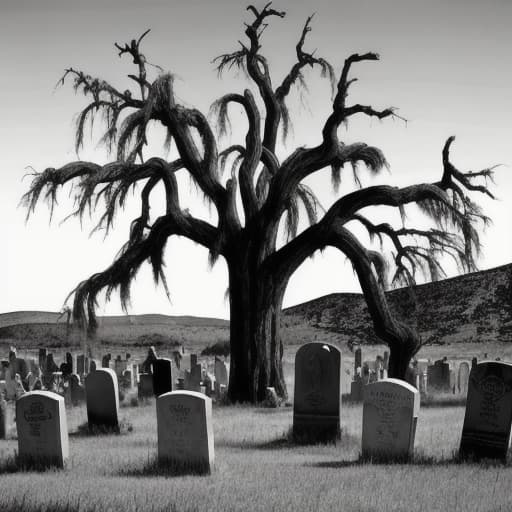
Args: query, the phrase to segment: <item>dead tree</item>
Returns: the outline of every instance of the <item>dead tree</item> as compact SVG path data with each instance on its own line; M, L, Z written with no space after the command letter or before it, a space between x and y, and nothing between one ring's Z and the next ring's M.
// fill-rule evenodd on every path
M469 197L469 191L491 195L485 184L476 184L474 180L491 178L492 169L464 173L455 168L448 157L452 136L443 148L443 169L440 181L399 188L388 185L361 187L340 197L327 211L323 212L313 191L302 182L310 175L331 168L334 188L339 189L341 171L352 168L357 184L360 163L373 174L388 166L382 151L363 143L343 143L337 131L357 114L382 119L397 116L393 108L378 110L368 105L348 103L348 94L356 79L350 77L354 63L377 60L376 53L354 54L346 58L338 80L329 62L304 49L312 18L307 19L296 47L297 61L276 87L272 81L269 66L261 51L262 34L270 19L286 15L266 5L262 10L248 6L252 21L245 26L246 40L237 51L222 55L215 60L219 74L233 67L244 68L256 90L256 98L251 90L227 94L213 104L221 132L217 138L205 114L180 104L174 92L173 74L161 72L152 82L148 77L148 63L139 46L144 35L124 46L116 45L120 56L130 55L138 73L130 76L139 90L123 92L110 84L70 67L61 80L72 78L76 90L82 90L91 100L78 117L75 148L82 146L86 122L101 112L107 124L103 142L115 155L115 160L103 166L81 160L36 174L24 199L30 216L43 192L53 211L59 187L74 180L78 183L75 216L104 207L100 224L108 232L131 187L140 183L140 215L132 222L128 240L111 265L78 285L73 293L73 319L93 336L97 326L95 312L97 294L105 289L107 299L118 288L123 306L128 305L132 280L145 260L151 264L155 281L167 287L164 274L164 250L170 236L184 236L208 249L212 264L222 255L229 273L231 368L228 393L231 400L256 402L264 399L266 386L274 386L281 398L287 395L281 361L283 348L279 332L283 297L291 275L310 256L328 246L335 247L348 257L357 273L378 337L390 347L390 377L403 377L408 363L420 344L419 334L391 314L385 295L385 261L383 253L365 247L349 228L355 223L362 224L372 237L389 239L394 246L395 282L411 284L420 270L434 280L443 273L438 258L449 253L465 272L474 269L479 243L477 224L489 220ZM292 90L305 84L305 69L313 68L332 80L334 101L317 147L300 147L281 160L275 155L279 131L287 132L289 117L286 101ZM426 230L372 223L363 213L366 207L385 205L402 211L413 203L433 220L433 228ZM218 218L216 225L197 218L181 208L176 177L176 172L188 172L208 202L214 207ZM158 122L167 130L168 142L174 144L180 158L172 161L157 157L144 157L148 122ZM248 123L244 144L235 144L219 150L219 141L228 124L228 107L234 103L242 108ZM166 200L166 213L153 219L150 214L150 193L157 187L164 187ZM304 209L310 226L299 233L298 222L300 211ZM287 243L279 247L279 225L284 218ZM237 196L244 210L239 212Z

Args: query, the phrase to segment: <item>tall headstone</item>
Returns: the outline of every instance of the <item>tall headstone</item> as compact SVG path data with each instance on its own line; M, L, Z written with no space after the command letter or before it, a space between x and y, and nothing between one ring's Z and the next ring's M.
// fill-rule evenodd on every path
M217 357L215 357L214 372L215 383L214 384L215 388L215 392L219 397L220 393L220 386L222 385L227 386L228 382L228 375L226 365L224 361Z
M119 401L118 382L114 370L105 368L97 368L95 372L90 373L85 379L86 399L89 430L110 431L119 431L119 425L118 421Z
M173 386L172 365L171 360L167 358L157 358L153 363L153 392L155 396L158 396L169 392L173 390Z
M363 407L362 454L364 458L369 458L389 460L404 460L411 456L413 452L416 427L420 404L420 395L418 390L407 382L397 379L390 378L366 386L364 393Z
M68 433L64 402L64 398L58 394L46 391L33 391L23 395L16 403L16 422L18 437L18 454L23 464L52 465L63 467L69 453Z
M46 373L47 350L46 348L40 348L39 351L39 366L44 375L45 371Z
M505 461L510 439L512 416L512 364L501 362L483 362L476 365L470 372L465 414L459 456L476 459L489 458L499 459Z
M84 375L86 373L85 362L85 355L81 354L77 356L77 368L76 373L80 375Z
M459 366L458 375L458 387L459 393L466 395L468 390L469 377L470 371L470 367L469 363L465 362L461 362Z
M325 442L334 441L338 438L340 430L341 386L341 352L337 347L327 344L314 342L305 344L297 351L295 359L295 380L293 422L293 435L296 440L310 442Z
M66 363L68 367L69 374L72 374L74 371L75 370L73 362L73 357L71 353L67 351L66 356Z
M354 374L356 374L357 370L362 367L362 352L361 348L359 348L355 350L354 363Z
M148 373L139 373L138 392L138 399L146 399L150 398L154 396L153 383L153 378L152 374Z
M158 449L158 460L160 464L170 466L179 470L202 473L210 472L214 462L214 444L212 420L212 410L211 399L203 394L189 391L173 391L159 396L156 401L157 415Z
M388 371L389 361L389 351L385 351L384 354L383 360L384 370Z

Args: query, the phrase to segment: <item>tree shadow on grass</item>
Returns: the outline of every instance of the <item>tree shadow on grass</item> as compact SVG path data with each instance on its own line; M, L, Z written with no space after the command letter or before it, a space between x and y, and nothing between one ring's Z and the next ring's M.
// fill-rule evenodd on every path
M142 466L134 466L121 469L116 475L126 477L168 477L191 476L210 476L210 466L206 463L202 463L196 464L177 461L170 461L160 462L156 457L152 457Z

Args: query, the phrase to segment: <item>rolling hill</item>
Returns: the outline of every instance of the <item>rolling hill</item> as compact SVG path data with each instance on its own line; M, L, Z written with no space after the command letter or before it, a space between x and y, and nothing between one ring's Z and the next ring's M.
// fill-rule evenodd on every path
M417 327L426 343L434 344L472 342L512 341L512 264L419 286L415 286L413 294L410 289L404 288L387 292L391 306L396 315ZM330 339L342 344L349 341L359 343L379 343L373 332L372 324L362 295L340 293L325 296L285 309L282 316L282 337L286 344L298 344L318 338L326 341ZM104 343L142 346L180 343L190 345L207 345L229 338L229 322L221 319L186 316L175 317L156 314L111 316L99 317L98 339ZM79 344L79 333L66 334L66 318L54 312L20 312L0 314L0 344L14 343L54 346Z

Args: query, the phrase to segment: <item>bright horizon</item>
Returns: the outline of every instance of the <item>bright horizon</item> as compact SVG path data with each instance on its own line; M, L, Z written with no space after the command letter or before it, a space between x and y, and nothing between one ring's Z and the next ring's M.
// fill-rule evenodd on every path
M31 180L20 181L28 165L39 171L76 160L72 118L86 105L84 96L73 93L71 82L54 89L65 68L70 66L127 88L132 67L128 58L119 59L113 42L124 44L151 28L142 48L149 61L177 74L176 92L186 105L192 105L207 113L210 104L223 94L254 87L242 76L227 72L219 80L211 60L218 55L235 50L243 37L243 22L251 18L243 3L231 1L186 3L153 0L140 5L135 1L87 2L7 0L0 9L0 34L5 76L0 89L4 103L0 136L2 142L0 210L7 233L6 250L1 252L2 286L0 313L16 311L59 311L67 295L80 281L108 266L125 240L138 203L132 199L125 214L120 213L114 230L105 241L100 232L88 237L94 223L84 219L83 231L75 218L58 225L72 211L67 188L61 192L51 225L47 207L41 203L26 225L24 209L16 207ZM382 148L390 164L391 174L385 172L376 178L362 171L363 186L385 182L398 186L438 180L441 175L441 151L447 136L456 135L450 158L461 171L476 170L500 163L492 189L498 201L472 195L494 222L482 236L483 253L478 262L480 270L512 263L512 241L509 234L512 209L512 151L509 115L512 110L512 65L510 61L512 4L497 0L485 3L474 0L462 0L421 2L406 0L351 2L335 6L324 0L315 3L316 14L305 47L330 61L339 76L344 59L354 52L375 51L381 55L381 61L354 65L352 75L359 78L348 101L369 104L376 108L397 107L408 123L386 120L382 122L359 117L339 132L341 141L362 141ZM227 286L227 270L222 260L209 272L206 250L186 240L171 238L166 251L167 274L172 300L170 305L161 286L155 289L148 264L142 268L132 289L132 314L154 313L229 318L229 310L223 296ZM340 253L331 249L306 262L291 279L284 301L284 308L331 293L361 291L349 265ZM303 2L273 1L274 8L287 11L285 19L274 19L264 33L263 52L269 59L275 83L279 83L295 61L294 50L304 23L314 9ZM304 95L310 108L299 112L300 101L291 101L294 132L286 148L279 148L281 158L299 145L315 145L329 109L330 89L315 69L305 75L311 90ZM325 209L337 198L330 190L329 170L306 181L319 195ZM208 219L208 211L185 180L184 204L195 214ZM100 163L108 161L104 150L96 147L97 140L87 139L79 158ZM98 307L98 315L122 315L116 294L109 304ZM161 152L163 135L155 130L151 148ZM342 185L353 186L349 171L344 171ZM396 219L382 208L376 215ZM226 147L230 141L224 138L218 147ZM455 269L448 267L448 277L455 275ZM414 209L408 224L414 226Z

